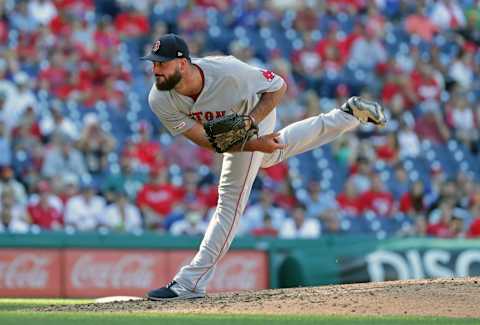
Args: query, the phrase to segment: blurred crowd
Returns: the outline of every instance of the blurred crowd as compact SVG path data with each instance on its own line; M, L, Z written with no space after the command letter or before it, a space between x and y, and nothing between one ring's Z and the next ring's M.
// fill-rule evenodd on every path
M0 232L39 232L43 230L125 232L140 234L145 230L176 235L203 235L216 203L221 158L182 139L170 137L147 108L146 98L151 85L151 65L137 60L162 33L175 32L186 38L193 56L231 54L248 63L273 70L287 81L288 91L278 110L278 127L337 107L353 94L379 101L388 108L390 124L383 131L364 126L327 146L260 172L240 225L239 235L290 238L317 238L326 234L370 233L380 238L393 236L480 237L480 149L479 134L480 0L401 1L397 0L174 0L0 0Z

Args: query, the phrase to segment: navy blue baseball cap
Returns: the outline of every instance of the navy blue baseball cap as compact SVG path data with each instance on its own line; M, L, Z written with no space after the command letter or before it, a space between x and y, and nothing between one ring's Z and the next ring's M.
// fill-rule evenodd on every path
M164 62L179 58L185 58L190 60L189 51L188 47L186 43L182 38L175 34L168 34L164 35L154 42L151 51L151 53L147 55L140 58L142 60L147 60L155 62Z

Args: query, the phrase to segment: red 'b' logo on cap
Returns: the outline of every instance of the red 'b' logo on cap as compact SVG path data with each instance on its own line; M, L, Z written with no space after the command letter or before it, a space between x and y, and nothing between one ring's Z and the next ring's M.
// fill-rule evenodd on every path
M155 52L160 48L160 40L158 40L153 44L152 49L152 51Z

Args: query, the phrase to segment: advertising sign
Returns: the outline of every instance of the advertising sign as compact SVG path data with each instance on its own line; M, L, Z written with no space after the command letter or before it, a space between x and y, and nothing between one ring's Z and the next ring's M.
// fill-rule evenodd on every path
M169 281L165 270L168 264L166 253L160 251L126 250L81 250L67 249L65 252L65 292L67 297L92 297L122 295L143 295L149 290Z
M268 259L266 253L252 250L243 250L241 251L230 251L224 256L216 268L214 276L208 287L208 292L218 292L231 291L268 289ZM170 264L168 277L171 279L182 266L189 264L194 255L194 251L179 251L171 251L169 256Z
M5 297L56 297L61 296L61 273L60 250L52 249L53 250L39 249L0 249L0 296Z

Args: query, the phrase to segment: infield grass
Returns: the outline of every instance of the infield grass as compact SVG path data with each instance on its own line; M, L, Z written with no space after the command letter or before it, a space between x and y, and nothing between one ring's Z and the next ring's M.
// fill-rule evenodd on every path
M480 319L461 319L437 317L414 317L410 316L402 317L393 316L389 317L379 317L361 316L357 317L335 316L289 315L206 315L184 314L161 314L153 312L137 313L139 312L124 313L62 312L41 312L28 311L32 307L44 306L56 304L74 304L91 302L91 300L32 299L0 299L0 325L23 324L48 325L58 325L73 324L86 325L97 324L101 325L120 324L138 324L142 325L159 324L177 325L184 324L204 325L243 324L298 324L302 325L315 324L344 325L348 324L363 325L397 324L401 325L420 324L444 325L449 324L480 324Z

